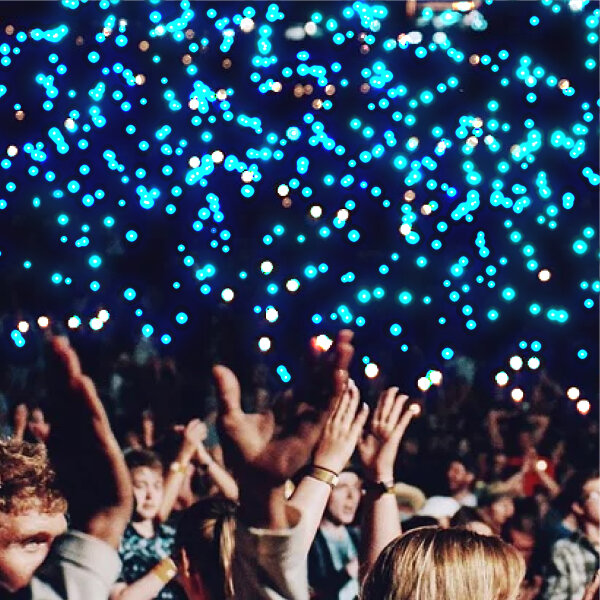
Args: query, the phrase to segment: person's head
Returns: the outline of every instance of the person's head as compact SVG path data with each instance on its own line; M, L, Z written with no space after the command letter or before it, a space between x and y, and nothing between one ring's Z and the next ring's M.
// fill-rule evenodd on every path
M467 466L464 461L457 458L452 460L448 465L446 473L446 477L449 491L453 495L468 490L474 478L474 474Z
M505 452L501 451L494 451L491 456L491 471L490 475L492 480L500 478L504 475L505 470L507 466L508 458Z
M514 502L511 494L501 486L491 484L484 492L479 499L480 512L487 523L491 526L495 533L499 533L506 522L513 516L515 511Z
M516 506L515 514L505 523L502 534L503 539L517 549L523 558L528 569L531 567L539 536L538 518L538 508L535 499L531 498L521 498L515 502Z
M422 508L426 501L426 497L422 491L418 488L404 483L396 483L394 487L394 494L395 494L401 521L404 521L412 517Z
M348 525L352 523L355 517L360 501L362 493L362 481L359 475L353 471L346 470L341 472L339 476L339 481L336 487L332 491L325 512L325 517L330 521L337 525Z
M431 517L435 518L440 526L446 528L450 526L450 520L460 508L460 504L452 497L440 496L429 497L423 507L419 511L417 515Z
M67 507L66 500L55 485L55 475L50 465L43 445L14 440L0 441L0 590L16 591L28 585L35 571L45 559L54 539L66 530L65 514Z
M575 516L580 526L583 527L587 524L598 526L600 525L600 476L596 468L577 473L570 478L565 486L563 502L570 504L570 509Z
M524 563L517 551L497 537L484 536L462 529L443 529L426 527L413 530L397 538L384 549L368 574L363 587L362 600L451 600L473 598L479 600L516 600L525 571Z
M493 532L490 526L483 521L478 511L472 507L462 506L450 520L450 526L464 529L482 535L492 536Z
M163 466L158 456L149 450L130 450L124 456L130 473L135 503L134 516L135 520L145 520L154 519L157 515L161 505L164 491Z
M231 500L215 497L209 497L198 502L184 511L177 529L174 557L177 563L180 582L190 600L229 600L235 598L234 567L236 516L237 506Z

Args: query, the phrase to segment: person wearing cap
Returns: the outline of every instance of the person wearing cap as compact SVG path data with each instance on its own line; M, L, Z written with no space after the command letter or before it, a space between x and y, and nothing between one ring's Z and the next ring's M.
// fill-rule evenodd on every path
M453 498L444 496L433 496L428 498L423 507L419 510L418 515L420 516L436 518L441 528L448 528L450 525L450 520L460 508L460 504Z

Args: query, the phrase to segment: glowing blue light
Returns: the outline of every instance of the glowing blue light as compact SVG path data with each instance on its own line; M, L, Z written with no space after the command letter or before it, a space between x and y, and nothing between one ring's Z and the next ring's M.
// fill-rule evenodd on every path
M92 255L88 260L89 265L93 268L97 268L102 264L102 260L100 256L96 255Z

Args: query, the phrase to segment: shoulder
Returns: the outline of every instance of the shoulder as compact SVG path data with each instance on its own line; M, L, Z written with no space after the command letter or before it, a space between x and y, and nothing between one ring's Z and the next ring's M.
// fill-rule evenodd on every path
M156 537L171 539L175 538L176 531L175 527L170 524L166 523L159 523L156 528Z

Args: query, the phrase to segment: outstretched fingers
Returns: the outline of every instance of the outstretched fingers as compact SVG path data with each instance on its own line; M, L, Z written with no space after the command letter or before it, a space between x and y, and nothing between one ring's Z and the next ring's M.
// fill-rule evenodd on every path
M401 416L408 400L408 396L404 394L396 393L395 395L393 404L390 412L387 417L387 422L391 428L395 428L398 424L401 419ZM395 388L396 390L399 388Z
M381 393L377 407L378 409L377 420L382 423L386 423L390 420L390 416L396 404L396 399L398 394L399 388L394 386L389 388Z
M369 408L367 404L363 402L361 407L355 417L350 429L350 432L358 441L362 433L368 417L369 413Z

